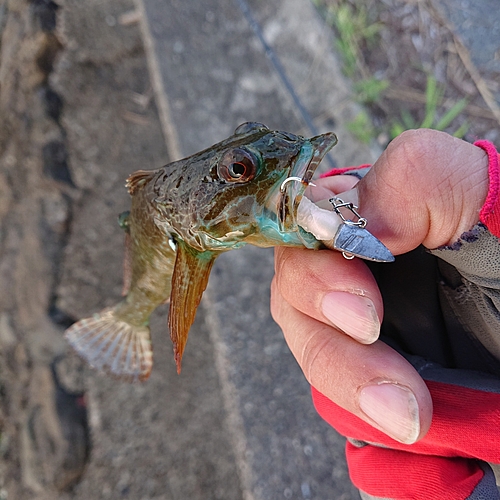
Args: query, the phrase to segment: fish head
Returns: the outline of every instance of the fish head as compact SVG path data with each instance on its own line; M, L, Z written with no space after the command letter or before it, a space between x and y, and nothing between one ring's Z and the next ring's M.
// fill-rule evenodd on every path
M260 246L271 246L282 244L292 240L299 229L296 220L298 206L305 190L318 166L325 155L338 141L334 133L327 133L308 138L286 132L271 130L261 123L248 122L239 126L233 135L224 141L188 159L192 173L201 167L198 183L192 183L190 191L184 194L184 203L188 203L183 212L190 214L190 222L178 231L188 231L189 235L178 234L185 241L201 250L226 250L248 243Z

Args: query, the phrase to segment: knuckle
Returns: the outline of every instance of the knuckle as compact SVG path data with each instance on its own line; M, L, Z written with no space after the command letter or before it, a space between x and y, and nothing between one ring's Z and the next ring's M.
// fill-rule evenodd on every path
M412 199L416 193L426 192L429 188L429 178L435 178L438 174L434 168L437 154L441 144L450 137L446 134L433 130L426 129L406 130L391 142L384 153L385 160L380 173L385 182L397 191L400 197ZM413 186L412 190L405 189L408 186Z
M398 165L400 170L402 165L419 165L419 167L425 167L429 160L432 160L442 144L452 139L448 134L434 130L426 129L417 129L415 130L408 130L402 133L389 144L387 151L389 158L395 157L398 161L390 162L394 166ZM414 173L419 174L416 170Z

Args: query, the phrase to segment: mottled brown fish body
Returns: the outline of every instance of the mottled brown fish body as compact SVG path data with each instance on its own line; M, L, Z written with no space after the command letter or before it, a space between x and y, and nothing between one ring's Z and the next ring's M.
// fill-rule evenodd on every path
M126 270L124 280L127 284L125 291L126 297L116 306L76 323L67 330L66 336L75 350L81 355L94 367L129 381L145 380L149 377L153 363L149 319L152 312L161 304L169 300L171 289L171 281L175 260L175 252L169 244L169 236L154 223L158 214L153 203L154 195L152 188L157 172L143 172L139 171L128 179L127 186L132 197L131 211L126 220L126 241L128 262L124 266Z
M155 308L170 299L169 325L178 373L188 334L215 260L220 253L249 244L265 247L280 245L318 248L319 242L311 235L298 228L295 222L295 212L304 190L321 159L336 142L335 134L325 134L309 139L284 132L272 131L259 123L246 123L237 128L233 136L203 151L154 171L139 171L128 177L127 187L132 198L130 213L120 220L126 232L124 287L125 297L118 305L75 323L65 332L69 343L93 367L129 381L143 381L149 377L153 364L149 319ZM300 181L292 190L291 183L284 182L291 177Z

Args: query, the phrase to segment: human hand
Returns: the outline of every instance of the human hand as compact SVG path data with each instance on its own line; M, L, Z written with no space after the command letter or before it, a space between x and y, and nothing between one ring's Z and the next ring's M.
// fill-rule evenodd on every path
M400 442L410 444L422 438L428 431L432 418L432 400L427 386L412 365L402 356L378 339L383 313L382 298L376 282L367 266L361 260L346 261L339 252L276 248L276 275L272 286L271 309L274 318L283 330L287 342L310 384L336 404ZM333 193L343 192L341 197L358 205L360 214L368 219L368 230L377 237L396 255L408 252L421 244L430 249L453 243L479 221L479 214L488 193L488 157L482 149L443 133L427 130L407 131L393 141L365 177L354 187L357 179L347 176L331 177L318 181L314 199L326 198Z

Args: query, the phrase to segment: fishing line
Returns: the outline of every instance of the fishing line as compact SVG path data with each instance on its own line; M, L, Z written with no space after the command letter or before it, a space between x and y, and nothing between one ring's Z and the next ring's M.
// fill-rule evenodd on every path
M236 0L240 9L247 20L250 26L262 45L266 54L278 75L287 92L290 96L312 135L319 135L319 131L313 122L311 116L303 104L292 83L289 79L284 68L275 52L265 39L261 26L253 15L246 1L247 0ZM326 158L331 168L337 168L335 160L327 153Z

